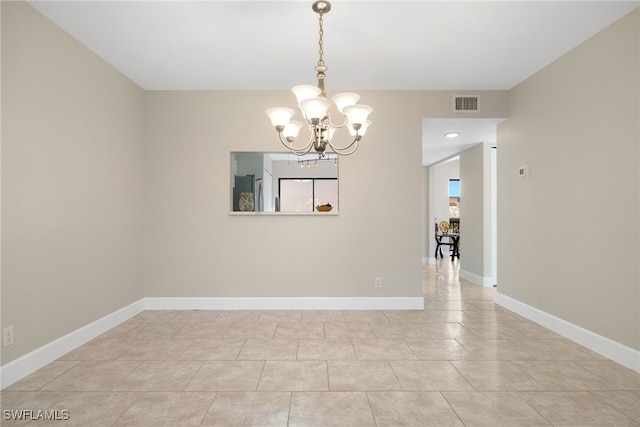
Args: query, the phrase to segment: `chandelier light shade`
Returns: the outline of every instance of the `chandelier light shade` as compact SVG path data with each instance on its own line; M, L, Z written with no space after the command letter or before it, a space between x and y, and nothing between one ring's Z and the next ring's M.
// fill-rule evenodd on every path
M329 100L326 95L324 83L327 68L323 59L323 16L331 10L331 4L327 1L315 1L311 7L319 16L319 59L315 68L317 75L317 85L300 85L292 88L302 116L310 131L310 137L306 145L300 146L293 145L304 123L291 120L296 113L292 108L280 107L267 109L266 113L279 136L281 143L293 153L299 156L305 155L314 149L320 158L324 157L327 149L339 155L349 155L356 151L361 140L371 122L368 117L374 109L366 105L358 104L360 96L350 92L340 93L334 96ZM346 142L342 145L336 144L333 139L336 130L344 127L348 130L342 134L348 134ZM332 122L330 110L333 105L341 116L338 123Z

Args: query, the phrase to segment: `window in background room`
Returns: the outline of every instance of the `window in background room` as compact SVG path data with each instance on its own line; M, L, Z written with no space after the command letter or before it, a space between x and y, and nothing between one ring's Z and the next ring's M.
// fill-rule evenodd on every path
M460 179L449 179L449 215L450 231L454 233L459 233L460 209L460 198L461 194Z
M315 212L316 206L330 204L337 211L338 195L338 180L334 178L317 178L306 179L280 178L279 183L280 210L283 212Z

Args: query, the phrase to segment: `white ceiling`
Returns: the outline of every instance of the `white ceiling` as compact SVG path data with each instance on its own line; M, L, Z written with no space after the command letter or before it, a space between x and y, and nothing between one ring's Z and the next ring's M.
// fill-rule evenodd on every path
M505 119L468 119L428 118L423 120L423 129L422 133L423 137L423 148L422 161L423 165L430 165L459 154L460 152L481 142L496 143L497 137L497 125ZM448 138L443 135L450 132L460 132L459 136L455 138Z
M387 1L332 0L332 9L324 18L324 59L329 68L326 81L328 90L504 90L511 88L639 5L639 1ZM87 47L146 90L286 90L297 84L314 84L318 42L317 16L311 9L312 0L273 1L67 1L46 0L28 2ZM464 144L473 143L472 133L468 128Z

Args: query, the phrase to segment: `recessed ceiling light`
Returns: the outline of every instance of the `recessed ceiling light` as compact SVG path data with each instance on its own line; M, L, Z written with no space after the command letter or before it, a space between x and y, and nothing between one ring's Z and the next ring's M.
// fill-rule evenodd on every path
M460 134L459 132L449 132L443 135L448 138L455 138L461 135Z

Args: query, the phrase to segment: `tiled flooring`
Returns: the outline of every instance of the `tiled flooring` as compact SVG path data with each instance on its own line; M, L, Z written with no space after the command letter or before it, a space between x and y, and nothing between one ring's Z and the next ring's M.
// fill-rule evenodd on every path
M70 417L67 421L33 421L28 425L129 426L439 426L640 426L640 375L493 304L494 290L459 281L455 264L446 258L437 266L424 266L425 311L146 311L2 391L2 425L27 424L7 421L7 410L57 410L58 418Z

